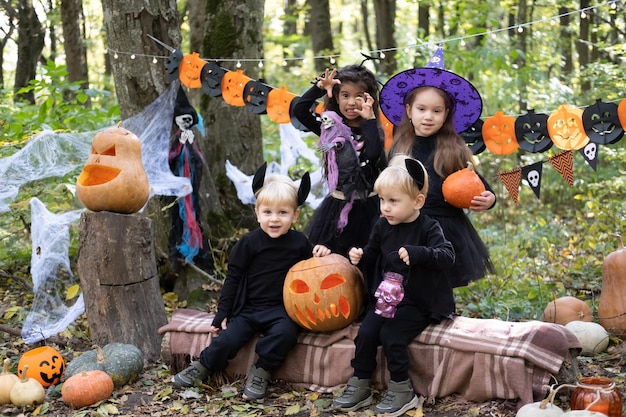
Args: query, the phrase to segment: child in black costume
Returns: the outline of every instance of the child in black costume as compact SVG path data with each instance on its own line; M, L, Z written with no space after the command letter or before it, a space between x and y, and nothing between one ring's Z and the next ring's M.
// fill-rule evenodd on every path
M377 198L373 192L372 187L380 171L385 165L386 159L384 153L384 132L377 118L379 112L378 99L379 84L373 73L361 65L349 65L337 70L327 71L296 102L293 107L293 116L303 125L318 136L322 136L322 122L311 110L317 100L324 97L324 110L335 112L351 130L354 147L358 156L357 160L337 158L338 170L344 173L335 187L316 210L307 228L309 238L319 252L325 254L331 251L346 256L350 247L356 245L362 246L366 243L372 226L379 215ZM324 168L328 174L327 156L325 151ZM342 190L353 189L348 196Z
M299 212L299 206L304 203L310 188L310 180L307 172L303 178L299 190L289 178L278 175L272 175L265 179L265 164L255 175L252 186L256 196L255 210L260 228L245 235L234 246L229 256L228 270L210 332L215 335L210 345L201 352L198 360L191 363L189 367L174 376L172 382L178 387L191 387L208 379L213 373L223 370L242 347L258 333L264 334L256 344L257 362L250 367L243 394L243 398L263 402L271 373L281 366L291 348L295 345L300 327L290 319L283 305L283 283L288 270L299 261L310 258L312 254L312 245L303 233L291 229L292 224L296 222Z
M443 69L443 52L440 47L435 53L426 68L417 68L398 73L388 80L381 92L381 108L390 121L396 125L393 142L389 150L389 159L398 154L409 155L423 163L427 170L430 182L428 197L422 211L437 220L443 229L446 237L454 245L456 256L455 264L448 275L453 287L465 286L471 281L482 278L487 272L495 272L488 251L464 210L451 205L444 200L442 189L443 182L448 175L467 166L467 162L473 160L472 152L457 132L464 132L479 118L482 108L482 101L478 92L468 81L458 75ZM496 201L495 193L485 179L481 176L486 191L473 198L469 211L480 212L493 208Z
M374 188L380 199L381 217L374 226L368 244L363 248L352 248L349 253L351 263L359 265L367 278L371 294L377 294L378 300L371 299L366 314L355 340L355 356L351 362L354 372L342 394L334 400L333 406L343 411L354 411L368 406L373 402L370 387L372 374L377 366L376 359L378 346L382 345L391 379L388 384L388 389L380 403L375 408L375 413L391 417L400 415L420 405L409 378L409 359L408 346L427 326L452 317L455 311L455 303L452 288L445 271L453 265L455 257L452 245L445 237L437 221L420 212L424 204L428 187L428 177L422 164L413 159L400 156L392 160L376 181ZM389 278L404 277L402 285L394 291L388 291Z

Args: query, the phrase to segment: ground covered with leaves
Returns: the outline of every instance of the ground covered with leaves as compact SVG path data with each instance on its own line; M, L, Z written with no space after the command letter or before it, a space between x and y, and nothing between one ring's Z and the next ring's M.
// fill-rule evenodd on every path
M172 374L167 363L159 362L147 365L141 376L133 382L114 391L113 396L105 401L77 410L70 407L61 400L61 386L48 388L45 404L25 408L8 405L0 405L0 416L52 416L56 417L145 416L269 416L324 417L345 415L350 416L373 416L373 406L368 410L343 414L327 411L334 393L319 393L297 388L278 381L272 381L265 402L261 404L248 402L240 398L244 380L231 382L216 381L209 386L184 390L176 390L171 383ZM0 309L0 359L10 358L14 373L21 354L34 347L25 345L19 334L19 325L25 312L21 306L28 297L27 291L15 291L21 284L7 281L1 278L3 303ZM519 406L516 401L496 399L480 403L468 401L456 395L427 401L421 410L410 411L407 415L414 417L426 416L435 417L463 417L467 416L514 417ZM580 376L605 376L615 381L623 396L626 395L626 344L618 339L612 339L608 352L592 357L578 357L575 364ZM66 331L46 342L58 350L68 362L81 353L92 348L87 323L84 315ZM565 409L569 408L568 403L571 390L563 389L557 396L555 403ZM375 391L375 401L379 400L382 393ZM166 309L171 313L172 305Z

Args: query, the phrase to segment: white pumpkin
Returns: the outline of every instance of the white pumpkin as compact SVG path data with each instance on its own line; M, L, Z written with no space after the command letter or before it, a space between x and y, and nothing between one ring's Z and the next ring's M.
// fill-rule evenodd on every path
M609 343L609 333L599 324L594 322L572 321L565 325L566 328L576 335L582 346L582 355L592 356L605 351L608 347Z
M541 401L527 404L521 407L516 413L516 417L561 417L564 412L562 409L550 402Z

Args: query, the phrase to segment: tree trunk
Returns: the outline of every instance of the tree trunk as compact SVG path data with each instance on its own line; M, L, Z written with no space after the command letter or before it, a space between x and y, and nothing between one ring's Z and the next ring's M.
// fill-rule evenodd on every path
M313 52L315 56L325 55L331 55L334 50L331 26L330 21L329 0L306 0L309 7L309 13L310 17L307 30L311 37L312 46ZM316 73L321 73L327 68L333 67L328 58L315 58L315 69Z
M206 28L206 0L187 0L187 14L189 29L189 44L190 52L196 52L200 54L202 50L203 39ZM197 109L200 105L203 93L202 89L189 89L188 94L190 103Z
M576 47L578 54L580 69L582 71L590 64L590 54L589 50L590 40L590 19L593 17L588 15L584 18L580 17L579 32L578 39L576 43ZM592 87L588 77L583 77L581 84L581 91L587 91ZM580 0L580 9L584 10L590 6L590 0Z
M377 49L382 50L390 49L394 51L397 45L395 39L395 24L396 4L396 0L374 0L374 5L376 16L376 35ZM393 52L385 53L385 59L380 61L380 71L387 75L391 75L395 73L397 69L397 62Z
M81 216L77 268L85 301L85 310L90 329L92 342L102 346L114 342L128 343L138 346L148 361L155 361L160 357L161 337L158 333L159 328L167 323L157 272L153 240L152 222L149 218L136 215L126 215L102 211L104 212L86 212Z
M571 21L569 13L568 15L569 9L565 6L560 6L558 10L560 17L559 21L560 35L560 40L559 44L560 54L562 58L562 63L560 77L560 81L566 82L571 76L573 69L573 62L571 42Z
M12 35L16 28L17 15L17 11L10 2L6 2L2 1L0 3L4 7L4 11L6 15L6 21L5 23L6 27L2 31L2 38L0 38L0 90L5 89L4 72L3 70L4 66L4 51L8 41L11 40Z
M225 165L226 159L244 172L250 175L262 164L263 158L261 121L259 116L242 107L230 105L221 98L204 95L201 102L201 112L204 117L204 124L207 138L201 145L201 149L207 160L211 174L219 193L220 202L226 217L216 216L212 213L208 213L208 222L212 232L227 229L226 233L231 233L230 225L237 227L255 227L256 223L251 207L244 207L238 200L234 186L226 176ZM258 79L258 63L254 59L262 59L263 41L262 35L264 8L264 0L220 0L207 2L207 14L206 29L201 57L219 60L221 65L230 71L243 70L244 74L252 79ZM236 66L239 58L252 58L252 61L240 62L241 68Z
M17 44L18 54L17 67L20 71L16 71L14 88L15 96L15 101L25 100L34 105L35 101L34 93L32 90L25 93L17 93L20 89L29 85L30 81L35 79L38 61L44 46L44 40L45 30L38 18L33 5L32 0L21 0L19 5L18 16L18 39Z
M82 82L81 87L85 89L89 87L88 71L86 49L83 40L84 38L81 32L83 13L82 4L82 0L62 0L60 6L64 43L63 43L66 59L66 65L68 73L68 78L70 82Z

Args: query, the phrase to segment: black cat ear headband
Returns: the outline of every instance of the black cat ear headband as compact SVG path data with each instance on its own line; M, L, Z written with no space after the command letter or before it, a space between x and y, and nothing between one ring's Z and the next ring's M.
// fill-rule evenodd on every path
M300 185L298 189L297 198L297 203L300 207L306 200L311 188L310 174L307 171L302 177ZM252 188L254 195L263 187L264 183L267 165L265 161L257 170L253 178L252 184Z
M417 184L420 191L424 187L426 174L425 170L422 164L418 161L413 159L407 158L405 161L405 165L407 170L409 174L414 180Z

